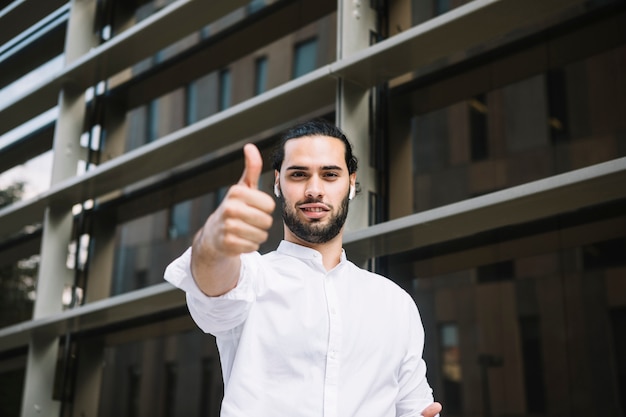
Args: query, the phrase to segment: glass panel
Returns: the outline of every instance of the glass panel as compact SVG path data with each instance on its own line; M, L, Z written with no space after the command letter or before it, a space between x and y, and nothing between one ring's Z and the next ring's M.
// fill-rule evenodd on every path
M0 361L0 416L7 417L15 417L20 416L22 398L26 367L26 355L20 356Z
M6 264L0 261L0 328L29 320L32 318L36 290L36 286L39 263L39 255L33 255L31 258L21 260L15 264Z
M232 87L231 74L230 70L225 69L219 72L219 110L224 110L231 106Z
M248 13L252 14L264 8L265 6L266 1L264 0L251 0L249 4L248 5Z
M260 94L266 91L267 87L267 83L268 61L267 57L261 57L256 60L255 67L255 95Z
M444 13L450 10L451 10L451 0L434 0L434 16L436 16Z
M411 25L417 25L435 17L474 0L410 0L410 6L411 14L404 17L412 19Z
M295 46L293 73L293 78L296 78L314 70L317 66L317 48L318 43L317 38L314 38L300 43Z
M610 312L611 328L611 333L613 337L613 352L615 352L617 381L618 389L617 394L620 399L622 412L626 411L626 355L622 354L626 351L626 328L626 307L621 307L612 308Z
M185 89L181 88L152 101L145 106L138 107L130 111L127 116L129 120L126 148L127 151L134 149L158 139L183 127L186 121L185 107L186 93Z
M160 336L150 336L143 339L108 345L104 348L103 359L103 369L99 408L99 416L132 416L145 415L218 417L223 393L221 370L214 338L201 332L196 327L188 331ZM143 333L152 331L145 329L132 329L128 332ZM151 326L152 329L163 328L163 323ZM127 332L123 338L129 337Z
M230 14L227 22L213 24L202 33L211 33L205 40L191 46L179 42L157 56L172 63L175 54L187 49L188 54L176 63L181 81L171 85L184 87L165 93L159 89L162 84L170 85L170 80L158 82L159 72L155 71L141 77L137 77L155 64L155 57L151 58L145 63L133 67L132 73L137 85L129 88L136 88L137 96L146 97L142 102L124 110L126 114L125 133L126 151L132 150L190 124L198 121L291 80L295 71L301 75L331 61L335 56L336 25L334 15L329 15L305 25L297 31L276 39L270 36L267 44L256 50L251 50L231 62L223 62L206 59L204 48L214 47L219 41L210 38L244 17L237 14ZM296 46L293 40L312 33L320 35ZM282 62L294 58L293 66L280 65L269 69L269 62ZM120 86L116 90L114 86L111 94L124 93L126 87ZM298 57L292 57L292 47ZM154 84L159 96L155 92ZM110 127L105 125L104 130Z
M437 399L443 402L447 415L622 415L624 408L624 329L626 306L626 215L626 200L614 204L535 223L513 226L484 235L386 257L386 274L412 292L420 309L426 333L425 352L429 378Z
M172 209L162 210L119 225L116 232L116 251L114 265L114 271L111 290L112 295L123 293L163 282L163 273L167 265L187 248L191 241L193 233L200 228L206 219L204 215L213 211L223 195L225 189L220 189L214 192L175 205ZM193 213L202 213L197 216Z
M462 409L462 393L461 389L462 383L461 354L459 344L458 323L444 323L440 325L439 332L441 351L441 371L444 395L446 399L445 408L447 414L459 414Z
M170 212L169 239L177 239L178 237L189 236L190 232L190 217L192 206L192 201L190 200L174 205Z
M416 114L408 121L413 153L413 212L421 211L599 163L626 156L626 119L620 113L626 102L626 91L623 87L623 74L618 63L626 57L626 46L519 81L422 114ZM447 94L447 87L442 86L440 91L436 87L428 94Z
M218 104L217 95L219 81L218 77L218 73L214 71L194 81L188 85L187 92L187 123L190 124L216 113L218 110Z

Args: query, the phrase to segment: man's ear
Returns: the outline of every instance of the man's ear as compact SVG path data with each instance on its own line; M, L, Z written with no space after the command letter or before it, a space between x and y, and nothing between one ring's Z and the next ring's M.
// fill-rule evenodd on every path
M350 185L349 200L352 200L356 195L356 173L352 173L351 175L350 173Z
M280 196L279 177L279 173L276 169L275 171L275 175L274 192L275 195L278 199Z

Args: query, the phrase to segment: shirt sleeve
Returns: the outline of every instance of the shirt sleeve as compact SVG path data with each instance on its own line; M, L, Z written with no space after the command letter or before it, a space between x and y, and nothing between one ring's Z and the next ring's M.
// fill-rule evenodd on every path
M408 332L409 334L405 357L401 365L399 375L399 390L396 405L396 416L401 417L417 417L422 415L421 412L434 401L433 392L426 378L426 365L423 359L424 337L424 330L418 310L412 298L409 295L410 301L408 308Z
M239 280L237 286L229 292L217 297L210 297L203 293L197 285L191 273L191 248L188 248L180 257L175 260L165 269L164 279L186 293L186 301L191 316L200 329L207 333L217 335L233 330L245 322L251 306L256 299L255 282L261 255L257 252L250 253L241 255L241 267Z

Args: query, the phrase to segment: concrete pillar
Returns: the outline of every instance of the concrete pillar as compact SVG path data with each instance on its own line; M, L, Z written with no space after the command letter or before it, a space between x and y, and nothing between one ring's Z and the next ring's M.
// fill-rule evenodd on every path
M346 225L346 230L356 230L368 227L370 214L369 205L369 194L377 192L376 177L376 172L370 165L370 142L369 125L370 121L369 100L370 90L343 79L339 79L336 104L337 124L345 133L353 145L355 154L359 159L359 166L357 177L361 190L361 195L350 202L350 213ZM358 51L370 46L371 33L376 29L376 13L370 6L370 2L365 0L338 0L338 6L337 59L346 58Z
M73 282L73 272L66 267L67 250L72 234L72 206L48 206L44 216L44 228L41 246L41 257L33 319L39 319L62 311L62 296L65 285ZM42 334L32 336L29 346L21 413L22 417L49 416L59 415L61 403L53 399L53 394L59 346L57 337ZM85 104L84 91L71 85L71 80L61 91L59 99L59 117L56 124L53 148L53 163L51 179L52 186L76 175L77 164L82 154L80 142L85 115ZM73 0L71 6L65 49L66 66L86 53L94 46L96 37L93 31L96 0Z

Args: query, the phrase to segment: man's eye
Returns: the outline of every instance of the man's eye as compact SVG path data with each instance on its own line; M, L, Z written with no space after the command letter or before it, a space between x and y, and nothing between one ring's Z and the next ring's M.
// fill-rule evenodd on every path
M305 176L306 175L302 172L294 172L290 175L295 178L300 178Z

